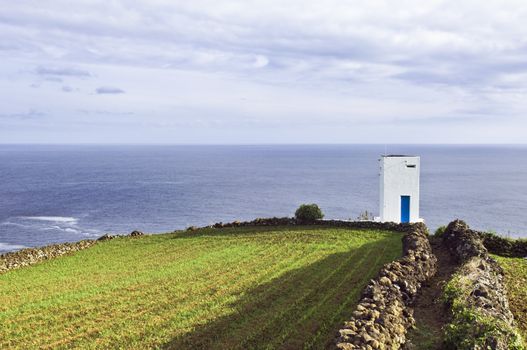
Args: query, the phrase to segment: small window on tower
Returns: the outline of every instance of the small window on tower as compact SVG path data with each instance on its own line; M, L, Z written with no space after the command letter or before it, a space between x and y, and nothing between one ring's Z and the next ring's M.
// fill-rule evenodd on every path
M407 164L406 167L409 168L416 168L416 165L414 164Z

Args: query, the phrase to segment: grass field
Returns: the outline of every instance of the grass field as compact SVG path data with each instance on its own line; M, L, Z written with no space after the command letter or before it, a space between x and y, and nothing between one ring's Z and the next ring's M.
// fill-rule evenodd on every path
M139 238L123 238L102 242L89 249L30 267L12 271L0 276L0 349L111 348L136 349L154 348L167 349L245 349L250 348L275 349L323 348L334 339L336 330L350 315L362 289L383 264L401 255L401 234L381 231L337 229L310 226L306 227L207 229L198 231L146 236Z
M527 347L527 259L521 258L507 258L494 255L493 257L498 261L505 271L505 280L507 288L511 311L513 312L523 339Z

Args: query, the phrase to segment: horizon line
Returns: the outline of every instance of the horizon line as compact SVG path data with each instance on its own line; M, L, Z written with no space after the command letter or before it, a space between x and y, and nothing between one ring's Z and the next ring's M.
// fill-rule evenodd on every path
M412 146L527 146L527 143L103 143L105 142L97 143L92 142L80 143L25 143L21 142L11 143L4 143L0 142L0 146L318 146L330 146L361 145L382 146L389 145Z

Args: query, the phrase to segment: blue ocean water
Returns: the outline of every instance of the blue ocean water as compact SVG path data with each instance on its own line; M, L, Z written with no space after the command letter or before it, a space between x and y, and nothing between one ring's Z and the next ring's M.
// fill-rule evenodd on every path
M385 151L385 145L211 146L71 146L1 145L0 150L0 252L32 246L97 237L105 233L127 233L135 229L147 232L165 232L189 226L273 216L292 216L299 203L318 202L328 218L355 219L364 209L378 214L378 159ZM463 218L475 229L492 230L511 237L527 237L527 146L474 146L388 145L387 152L421 155L421 215L432 230L456 218Z

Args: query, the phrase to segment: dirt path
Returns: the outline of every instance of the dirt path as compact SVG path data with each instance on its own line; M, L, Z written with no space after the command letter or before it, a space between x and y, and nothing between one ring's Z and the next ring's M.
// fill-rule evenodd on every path
M430 279L422 288L420 294L412 305L414 309L414 317L416 321L416 329L410 330L407 337L409 341L406 348L409 349L431 350L442 349L442 344L443 338L442 327L449 322L449 315L441 300L443 286L448 282L457 265L455 261L446 248L441 245L440 240L432 238L431 241L432 249L438 260L438 270L435 276Z

